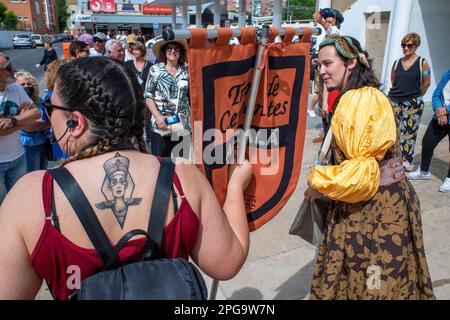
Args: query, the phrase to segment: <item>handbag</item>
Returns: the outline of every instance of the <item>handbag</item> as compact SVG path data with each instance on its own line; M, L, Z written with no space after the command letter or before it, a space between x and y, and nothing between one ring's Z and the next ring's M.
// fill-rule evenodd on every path
M312 201L304 199L292 224L289 230L289 234L298 236L317 247L321 241L325 230L326 220L332 201L325 197ZM328 164L328 160L330 156L331 150L330 148L332 136L332 130L330 125L321 147L319 150L317 159L313 163L324 165Z
M330 199L322 198L311 201L304 199L294 220L289 230L289 234L298 236L317 247L320 243L322 239L326 223L326 218L331 204Z
M207 288L201 275L194 265L182 258L169 259L160 257L160 249L164 227L164 223L170 195L174 169L174 165L170 158L163 158L153 199L147 232L143 230L137 229L130 231L122 237L114 248L112 246L98 219L80 187L68 170L63 167L49 170L51 174L62 190L72 206L101 259L104 264L104 270L82 280L79 287L68 299L75 300L154 300L207 300ZM120 261L118 254L127 241L137 235L145 235L147 239L143 260L124 264Z

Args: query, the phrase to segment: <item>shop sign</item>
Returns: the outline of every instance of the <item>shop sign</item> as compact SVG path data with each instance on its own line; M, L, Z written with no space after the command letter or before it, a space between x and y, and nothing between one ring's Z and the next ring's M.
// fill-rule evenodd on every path
M114 0L91 0L90 3L90 9L94 12L101 12L99 11L106 12L115 12L115 4Z
M84 14L76 14L75 18L75 22L92 22L92 15Z
M153 14L168 15L172 14L172 7L170 6L166 6L148 5L144 5L143 4L142 9L143 14Z

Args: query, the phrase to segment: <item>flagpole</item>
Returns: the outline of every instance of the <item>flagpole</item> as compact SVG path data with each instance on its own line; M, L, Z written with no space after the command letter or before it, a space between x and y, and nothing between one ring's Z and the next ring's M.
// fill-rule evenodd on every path
M248 103L245 113L246 114L245 119L243 130L244 130L243 135L238 141L237 152L237 163L240 164L244 163L245 159L245 151L247 143L247 133L251 126L254 110L255 105L259 87L262 70L259 69L258 66L261 62L265 48L265 46L268 42L270 29L269 25L266 24L259 30L260 34L260 40L261 44L258 46L256 58L253 73L253 75Z

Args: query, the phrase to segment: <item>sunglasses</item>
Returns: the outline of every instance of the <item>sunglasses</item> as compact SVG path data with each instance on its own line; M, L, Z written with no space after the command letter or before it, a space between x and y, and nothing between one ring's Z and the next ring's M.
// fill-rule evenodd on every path
M50 99L48 99L44 101L44 108L48 117L49 118L50 118L53 111L53 109L57 109L70 112L71 110L67 108L59 106L54 105L52 104Z
M93 40L94 44L96 42L101 43L105 42L103 40L98 38L94 38Z
M176 46L168 46L166 49L167 52L169 52L173 50L176 52L180 52L181 48Z
M408 47L406 48L411 49L415 47L415 45L413 44L406 44L402 43L401 46L403 48Z

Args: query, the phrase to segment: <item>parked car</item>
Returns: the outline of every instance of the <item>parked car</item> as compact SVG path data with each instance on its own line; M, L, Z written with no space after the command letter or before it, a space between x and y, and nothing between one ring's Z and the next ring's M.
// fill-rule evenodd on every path
M32 34L31 37L34 41L37 47L38 46L43 46L44 44L44 37L42 35L38 34Z
M14 49L22 47L36 48L36 44L29 34L15 34L12 39Z
M146 60L151 61L149 62L155 63L155 62L157 58L153 53L152 49L154 45L158 42L163 40L162 36L161 35L146 41L145 46L147 49Z

